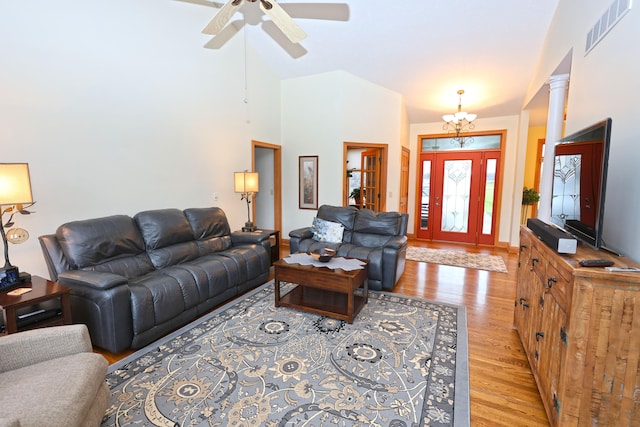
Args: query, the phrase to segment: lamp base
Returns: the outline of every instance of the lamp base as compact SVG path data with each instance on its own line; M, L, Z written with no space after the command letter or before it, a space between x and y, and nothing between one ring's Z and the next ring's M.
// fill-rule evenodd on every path
M8 267L0 268L0 292L7 291L20 286L21 282L20 283L19 272L18 267L12 266Z
M251 222L246 222L242 229L243 232L252 232L257 230L257 227Z

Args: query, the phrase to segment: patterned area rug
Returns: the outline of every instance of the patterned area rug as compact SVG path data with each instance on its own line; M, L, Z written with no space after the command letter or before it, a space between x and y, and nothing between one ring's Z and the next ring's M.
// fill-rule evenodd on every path
M261 287L110 367L107 379L111 392L111 402L102 426L373 426L469 426L468 363L465 308L379 292L370 292L369 301L352 324L291 309L274 307L273 281Z
M406 259L422 262L435 263L467 268L479 269L497 272L508 272L502 257L492 255L478 254L456 251L415 247L407 247Z

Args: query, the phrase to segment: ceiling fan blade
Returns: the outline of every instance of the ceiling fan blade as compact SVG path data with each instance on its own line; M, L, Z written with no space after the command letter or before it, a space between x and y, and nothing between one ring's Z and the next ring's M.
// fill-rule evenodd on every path
M242 5L242 0L228 0L213 18L201 32L205 34L214 35L221 31L224 27L229 21L238 8Z
M260 7L264 12L277 26L287 37L292 43L298 43L307 37L307 35L293 20L282 8L275 0L260 0Z

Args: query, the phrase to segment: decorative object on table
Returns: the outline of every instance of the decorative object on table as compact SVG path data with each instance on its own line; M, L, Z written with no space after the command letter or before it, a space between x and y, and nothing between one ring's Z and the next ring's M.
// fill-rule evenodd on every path
M538 192L534 188L530 188L525 187L523 188L522 203L523 207L521 211L521 224L525 224L530 212L530 207L535 204L539 202L540 196Z
M406 259L414 261L454 266L457 267L478 269L497 272L506 273L507 271L503 258L501 256L493 255L479 254L457 251L416 247L411 246L407 248Z
M335 256L336 252L336 251L330 248L323 248L318 250L311 253L311 256L321 262L325 262L325 263L329 261Z
M28 236L28 232L25 236L26 230L18 229L9 229L10 240L8 240L5 228L14 226L13 217L17 213L26 215L32 213L26 209L33 205L31 186L30 181L29 168L27 163L0 163L0 233L3 242L5 262L4 266L0 271L0 291L4 291L12 289L19 286L19 271L18 267L11 265L8 252L8 241L15 243L22 243ZM3 216L6 212L11 214L8 220L5 224Z
M467 132L475 127L473 121L477 118L477 114L472 114L462 111L462 95L464 94L464 90L458 90L457 93L459 96L458 111L453 114L446 114L442 116L445 123L442 129L455 134L451 142L456 142L460 144L460 148L463 148L465 144L469 144L473 142L473 137L463 136L463 132Z
M109 367L107 379L111 393L111 401L102 426L131 425L319 425L408 426L412 425L469 426L468 349L465 308L390 293L370 292L368 301L353 324L297 310L274 307L273 281L266 285L239 298Z
M299 156L299 209L318 209L318 156Z
M246 171L240 172L234 172L234 191L241 194L241 200L246 200L247 208L247 213L248 219L243 228L242 226L242 231L256 231L256 226L252 223L250 213L250 207L251 199L259 190L259 174L256 172L250 172Z

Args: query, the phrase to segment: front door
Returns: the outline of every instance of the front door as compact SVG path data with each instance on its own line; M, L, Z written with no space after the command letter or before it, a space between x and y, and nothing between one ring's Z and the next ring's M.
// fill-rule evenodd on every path
M497 186L499 151L453 151L434 153L420 153L420 174L421 178L419 225L417 233L418 238L478 244L495 244L495 223L496 219L494 202L497 198Z

